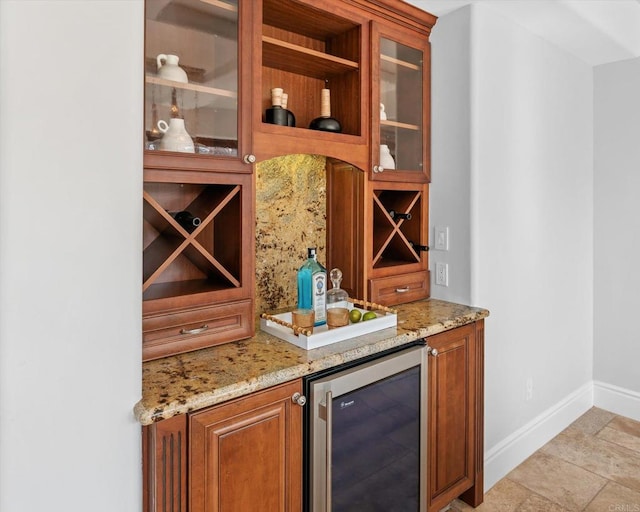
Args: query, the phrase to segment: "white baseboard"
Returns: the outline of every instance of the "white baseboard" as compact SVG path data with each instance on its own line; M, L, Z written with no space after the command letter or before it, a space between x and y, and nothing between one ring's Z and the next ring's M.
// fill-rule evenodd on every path
M599 381L593 381L594 391L594 405L605 410L639 421L640 421L640 393Z
M484 491L486 492L518 465L528 457L558 434L594 405L594 386L592 381L575 391L490 449L485 452L484 471Z

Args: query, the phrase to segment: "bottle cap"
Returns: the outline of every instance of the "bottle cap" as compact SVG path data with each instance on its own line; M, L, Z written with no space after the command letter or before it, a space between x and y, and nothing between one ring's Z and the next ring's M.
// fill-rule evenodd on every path
M308 248L308 258L314 258L316 255L316 248L314 247L312 248Z

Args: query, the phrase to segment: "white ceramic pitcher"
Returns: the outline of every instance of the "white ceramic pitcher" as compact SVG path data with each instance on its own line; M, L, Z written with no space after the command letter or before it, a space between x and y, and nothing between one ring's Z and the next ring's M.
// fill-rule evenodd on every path
M195 153L195 147L192 139L186 130L184 120L179 118L171 118L168 125L164 120L158 121L157 125L160 131L164 133L159 145L160 150L181 152L190 153Z
M171 54L159 54L157 57L157 75L165 79L183 83L188 83L187 73L178 65L179 61L179 57Z

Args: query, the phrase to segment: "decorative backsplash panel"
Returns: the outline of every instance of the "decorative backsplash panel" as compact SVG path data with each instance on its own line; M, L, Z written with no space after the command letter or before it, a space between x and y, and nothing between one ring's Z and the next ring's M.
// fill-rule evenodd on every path
M256 172L256 314L276 309L295 306L297 299L296 271L307 258L307 247L318 247L318 261L326 265L326 188L325 157L314 155L289 155L257 163Z

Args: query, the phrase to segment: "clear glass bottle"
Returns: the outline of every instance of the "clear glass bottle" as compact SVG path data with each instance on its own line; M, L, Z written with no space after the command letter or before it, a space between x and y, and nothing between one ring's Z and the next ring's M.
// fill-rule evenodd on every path
M297 305L298 309L314 309L315 317L314 327L326 324L326 292L327 274L326 269L317 260L316 247L308 249L308 259L300 268L297 273L298 303Z
M342 277L343 275L340 269L334 267L331 271L329 276L332 282L333 288L327 291L327 297L326 301L327 315L326 321L329 328L333 328L348 325L349 321L349 308L348 295L346 291L340 288Z

